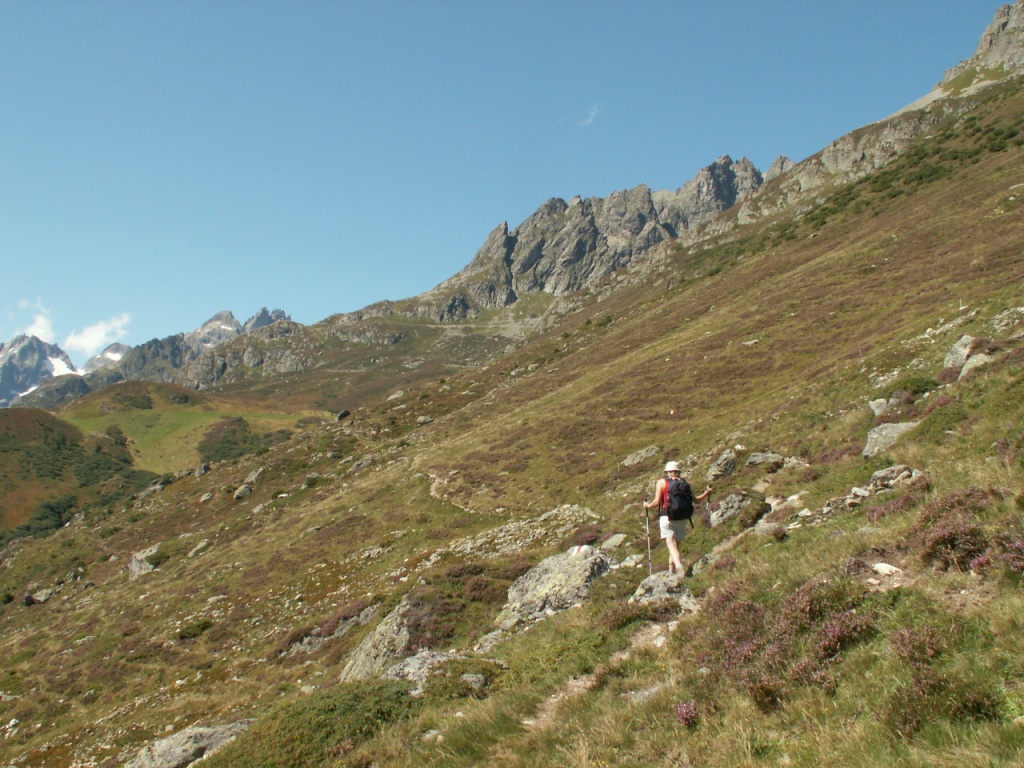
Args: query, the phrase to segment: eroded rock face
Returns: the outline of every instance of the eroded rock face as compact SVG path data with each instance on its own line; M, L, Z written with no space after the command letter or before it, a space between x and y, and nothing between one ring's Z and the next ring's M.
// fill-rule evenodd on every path
M549 199L513 231L505 221L493 230L468 267L423 296L425 313L443 322L471 316L479 308L500 308L514 303L521 295L542 291L559 297L589 287L607 275L630 264L634 257L703 223L749 196L764 182L760 173L747 158L736 161L725 155L702 170L693 179L674 191L653 192L644 185L611 193L605 198Z
M1015 71L1024 68L1024 4L1019 0L1015 3L1004 5L997 9L993 20L985 30L972 57L946 72L943 82L948 83L971 69L986 68L1002 68L1008 71Z
M407 616L412 606L412 600L407 593L393 611L386 616L371 633L367 635L351 655L339 678L339 682L343 682L381 676L403 655L409 642L410 635L407 623Z

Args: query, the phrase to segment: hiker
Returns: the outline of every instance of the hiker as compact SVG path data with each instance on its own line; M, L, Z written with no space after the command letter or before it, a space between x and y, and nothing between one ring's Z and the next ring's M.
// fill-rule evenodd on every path
M712 489L709 485L703 493L695 497L688 483L681 476L681 472L678 462L670 461L665 464L665 475L656 482L654 500L644 503L645 511L655 507L659 508L659 523L661 538L665 540L669 556L669 572L682 574L684 571L680 556L679 545L685 538L687 521L691 520L695 501L702 501L710 495Z

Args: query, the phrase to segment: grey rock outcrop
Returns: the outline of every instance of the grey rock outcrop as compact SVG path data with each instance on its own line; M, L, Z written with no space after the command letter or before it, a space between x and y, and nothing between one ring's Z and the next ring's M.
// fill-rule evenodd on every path
M621 462L623 466L633 466L642 462L652 457L660 454L661 450L658 446L652 445L634 452L628 456Z
M943 365L944 368L961 368L967 361L971 353L972 347L975 341L974 337L967 335L963 335L951 348L944 358Z
M769 473L776 472L784 466L784 457L779 454L770 452L755 452L750 454L746 461L746 465L752 467L758 467Z
M923 473L906 465L899 464L874 472L866 485L852 487L846 496L829 499L819 510L812 512L806 509L796 513L796 520L788 525L787 529L802 527L803 523L817 524L832 514L860 506L867 499L910 484L922 478Z
M494 622L502 630L511 630L528 622L539 620L580 603L587 598L592 581L612 569L617 562L604 551L588 546L580 546L563 553L547 558L518 579L509 590L507 602Z
M644 604L661 602L670 599L678 603L680 610L684 613L696 613L700 611L700 606L686 585L685 577L681 574L675 574L665 571L655 573L644 579L627 602L634 604Z
M19 400L18 405L52 408L83 395L126 380L138 380L179 383L196 390L223 377L228 362L215 357L216 349L251 335L266 339L288 334L295 326L281 310L268 311L264 309L242 326L229 311L219 312L195 330L149 341L131 348L113 345L91 361L92 369L73 379L73 386L65 383L70 377L44 381L42 387ZM301 354L290 346L288 350L276 350L269 363L273 370L284 372L304 369L309 353ZM250 353L247 362L250 367L266 364L265 360ZM196 363L196 371L182 370ZM2 389L0 389L0 405L4 405ZM68 359L69 369L74 369Z
M660 192L654 193L659 221L676 236L707 222L718 214L750 196L762 185L764 179L751 161L745 158L735 161L726 154L699 171L694 178L672 193ZM778 162L786 162L783 157Z
M148 559L156 554L160 547L159 543L148 548L134 553L131 557L126 567L130 578L135 579L156 569Z
M440 652L422 649L420 652L393 665L383 675L383 679L408 680L414 684L410 695L417 696L422 694L430 677L443 674L445 667L456 661L474 659L474 657L463 655L456 651ZM485 674L461 675L465 682L477 690L485 689L490 681ZM503 662L491 659L487 661L498 669L508 666Z
M715 505L715 509L711 510L709 523L712 528L717 527L748 509L753 513L751 517L754 521L758 520L771 510L771 506L759 494L747 495L743 493L734 493L726 496Z
M252 721L245 720L225 725L207 727L193 726L143 747L134 758L125 763L125 768L184 768L213 753L234 739L248 728Z
M310 337L310 332L303 325L285 319L281 319L269 325L257 327L250 333L202 352L189 362L179 374L180 382L190 388L201 390L216 384L226 384L247 379L252 369L261 369L266 373L291 373L306 370L316 363L316 345Z
M884 424L875 427L868 432L866 444L861 454L865 457L870 458L886 451L898 442L899 438L917 426L919 421Z
M412 600L407 593L399 603L357 647L350 656L339 677L339 682L344 682L381 676L403 655L410 639L406 618L412 606Z
M991 363L995 359L991 356L983 353L978 353L970 356L962 368L958 378L963 378L972 371Z
M216 314L198 328L184 335L184 341L191 348L197 352L211 348L242 334L243 330L242 326L230 311L223 311Z
M1004 5L997 9L993 20L985 30L972 57L947 71L943 79L943 84L948 84L966 72L985 69L1000 69L1010 72L1021 70L1024 66L1024 2L1018 0L1013 4Z
M270 311L264 306L253 316L246 321L243 327L243 333L250 333L280 320L286 320L290 321L291 319L283 310L277 309Z
M511 305L523 294L543 292L558 296L592 287L605 276L630 264L635 256L702 224L748 196L762 184L761 173L745 158L735 162L725 155L675 191L653 192L644 185L610 194L607 198L552 198L512 231L505 221L492 231L468 267L419 297L423 314L442 322L469 318L480 310Z
M737 455L735 451L730 448L722 452L706 473L706 477L709 482L732 475L736 470Z

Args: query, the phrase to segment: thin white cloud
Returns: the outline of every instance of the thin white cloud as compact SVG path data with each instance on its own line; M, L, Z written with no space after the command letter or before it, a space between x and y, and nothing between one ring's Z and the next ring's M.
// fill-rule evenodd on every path
M583 117L576 122L579 127L587 127L593 124L603 112L604 108L604 102L599 102L592 105L587 111L584 117Z
M24 299L18 302L18 310L31 310L34 314L31 322L26 328L18 330L19 334L34 336L47 343L53 343L55 336L51 315L51 309L43 305L39 298L32 302Z
M62 344L62 348L68 352L77 352L86 357L92 357L114 342L127 335L127 327L131 321L131 316L127 313L123 313L114 317L89 326L78 332L71 333Z

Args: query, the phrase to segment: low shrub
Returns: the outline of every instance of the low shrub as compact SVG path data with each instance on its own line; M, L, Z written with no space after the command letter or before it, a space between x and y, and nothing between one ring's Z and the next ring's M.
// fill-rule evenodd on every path
M677 723L687 728L693 729L697 726L700 720L698 708L696 701L692 699L688 701L677 703L673 708Z
M871 619L867 616L859 614L853 609L829 618L825 625L819 632L814 644L816 657L823 662L834 658L845 649L868 636L874 629Z
M921 627L907 627L898 629L890 638L890 643L894 656L902 662L912 667L918 668L930 665L946 650L948 644L944 636L932 628L927 626Z
M663 621L677 617L679 612L678 603L672 599L667 599L663 601L640 604L626 601L614 601L605 608L597 622L601 626L614 631L636 623Z
M316 692L279 706L255 722L251 728L236 739L205 759L209 768L262 768L266 766L288 766L292 768L317 768L346 764L342 759L382 728L405 719L415 712L418 703L410 696L408 682L365 680L357 683L343 684L334 690Z
M881 710L880 719L904 738L909 737L928 724L943 720L951 722L971 722L999 720L1002 714L1003 704L1002 697L983 680L943 674L928 666L919 666L914 669L909 680L898 688Z
M990 505L990 496L979 488L966 488L952 491L928 503L910 531L909 538L922 560L943 570L968 570L974 560L984 554L988 546L987 538L976 516Z
M928 415L923 417L920 423L913 433L918 440L932 444L938 444L945 441L950 433L956 434L965 431L965 427L970 418L970 414L962 404L951 399L949 403L931 410Z
M194 639L200 636L213 626L214 622L208 618L204 618L188 624L181 628L177 634L178 640L187 640Z

